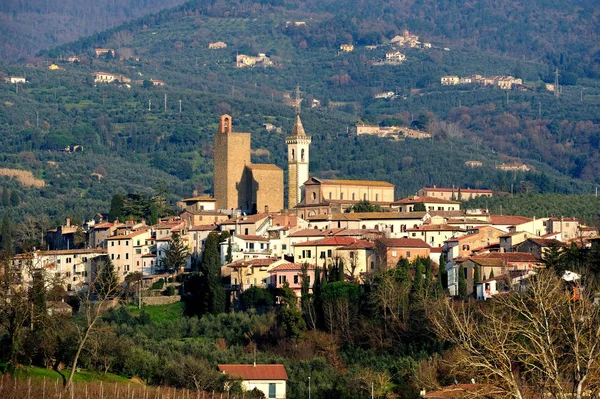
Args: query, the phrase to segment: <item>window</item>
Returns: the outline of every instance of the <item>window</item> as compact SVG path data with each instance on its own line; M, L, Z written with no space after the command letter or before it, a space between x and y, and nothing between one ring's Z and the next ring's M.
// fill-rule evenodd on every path
M137 240L137 246L141 245L140 244L140 240Z
M111 246L114 246L114 241L111 241Z
M295 151L293 148L291 151L291 160L294 161L295 157Z
M322 259L325 259L325 251L321 251L320 253L320 257L318 258Z
M375 196L375 200L376 202L379 201L379 196L377 193Z
M129 255L127 252L125 255L125 259L128 260L129 259Z
M365 192L363 195L363 200L366 201L367 199L367 195Z
M303 149L301 149L301 161L304 162L305 158L305 150Z
M327 255L330 259L332 256L332 250L330 249L328 250L327 251Z
M125 240L125 244L127 247L129 243L128 239L126 242Z
M311 195L312 199L315 200L316 200L316 192L312 192Z
M66 258L65 263L72 263L72 259L70 258Z
M279 278L279 282L280 284L284 284L286 281L286 276L284 275L280 275Z
M311 258L311 250L307 250L307 257L310 258Z
M269 386L268 399L275 399L276 397L276 384L274 383L269 383Z
M340 200L343 200L344 198L343 192L340 192Z
M330 201L332 198L332 192L329 192L328 197Z
M244 235L248 235L248 231L249 232L247 227L246 229L245 227L244 231Z
M111 260L114 260L114 254L111 254Z
M352 200L355 200L355 193L352 193Z
M306 256L306 251L304 250L302 250L301 258L305 258Z
M411 257L411 253L412 252L408 251L406 253L407 258L410 258Z
M392 253L392 257L397 257L397 251L393 250Z
M306 281L309 286L310 284L310 277L308 274L306 277Z
M293 282L294 280L294 284L298 284L298 275L294 275Z
M118 241L118 245L120 246L121 245L121 241L119 239Z
M287 245L286 244L282 244L282 250L286 250L287 249Z

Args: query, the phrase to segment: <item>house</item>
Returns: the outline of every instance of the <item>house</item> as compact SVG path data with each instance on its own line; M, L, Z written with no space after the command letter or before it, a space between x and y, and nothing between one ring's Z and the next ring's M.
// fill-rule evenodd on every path
M375 241L375 253L377 257L377 264L388 269L395 267L399 260L404 259L411 261L417 257L426 258L430 257L430 246L424 241L420 239L410 238L383 238Z
M218 211L212 210L192 210L186 209L179 214L179 217L186 222L188 226L193 226L211 224L218 224L229 220L229 216L225 214Z
M156 79L150 79L150 82L155 86L164 86L167 84L164 81Z
M98 264L104 262L107 258L107 253L106 249L97 248L93 249L76 249L62 250L38 251L16 255L12 260L12 265L21 275L21 280L25 283L31 283L33 274L41 273L50 281L54 278L60 278L65 288L69 291L76 291L80 289L85 285L91 282L96 272Z
M460 79L458 76L454 75L446 75L441 77L441 84L444 85L457 85L460 83Z
M478 167L482 167L483 165L484 164L480 161L468 160L470 161L465 161L464 165L473 168Z
M225 42L221 41L216 41L218 42L210 42L208 48L211 49L222 49L227 48L227 44Z
M536 273L532 271L519 270L515 271L510 271L506 274L503 274L496 277L486 279L475 283L475 298L478 300L487 300L496 295L508 292L514 287L521 284Z
M493 195L492 190L484 189L458 188L439 188L435 185L432 187L426 187L418 190L417 195L420 196L435 197L442 198L448 200L459 200L458 195L459 190L462 201L463 200L471 199L483 196L492 197Z
M345 268L352 277L356 277L361 274L373 271L375 267L374 245L367 241L345 236L335 236L319 240L311 240L293 245L294 262L316 264L321 265L326 264L330 265L340 260L343 261Z
M307 282L309 290L312 290L313 284L315 280L315 274L317 267L316 265L307 263L294 263L286 262L272 268L269 272L269 286L275 288L280 288L286 285L293 290L296 296L300 297L302 288L302 272L303 268L307 268Z
M115 74L99 71L97 71L93 73L95 83L110 83L114 81L118 81L120 76Z
M243 259L266 258L271 257L272 252L270 248L270 243L268 238L257 235L244 235L236 234L231 237L230 240L220 243L220 248L221 264L225 263L228 252L229 245L231 245L232 261Z
M507 164L503 163L495 166L496 169L504 171L514 171L512 172L520 171L525 172L531 170L531 169L528 165L521 163L517 163Z
M270 281L270 276L269 271L278 265L290 263L288 261L274 257L268 257L266 258L249 259L245 258L232 262L221 267L221 275L226 281L229 276L229 288L233 291L243 291L252 287L267 288Z
M567 246L563 243L555 239L549 239L537 237L532 237L516 245L515 250L517 252L531 253L538 259L543 259L544 256L552 247L557 248L563 248Z
M204 196L199 196L187 198L183 199L177 203L178 208L182 210L201 211L215 211L215 204L216 200L212 197L208 195L202 195Z
M218 370L232 379L241 380L242 388L246 391L251 391L255 389L262 391L266 399L286 399L286 385L288 378L284 365L280 364L259 365L255 364L219 364Z
M375 212L354 213L336 213L329 215L320 215L309 218L309 227L321 229L326 229L345 228L351 230L363 230L363 234L369 233L374 236L379 235L385 235L391 237L405 237L407 228L420 226L429 218L429 214L426 212Z
M398 50L391 50L387 52L386 53L386 62L389 63L401 63L406 60L406 56Z
M242 54L238 54L236 57L236 65L238 68L251 66L260 65L265 67L273 65L273 62L263 53L261 53L257 56L250 56Z
M106 239L113 235L118 227L123 224L118 222L106 222L95 224L88 229L88 246L92 248L100 247L101 246L105 247L105 243Z
M67 61L70 63L81 62L81 61L80 57L76 56L72 56L68 57Z
M96 48L95 51L95 56L98 57L109 54L114 57L115 55L115 51L114 49L104 48Z
M549 233L555 232L560 233L560 240L563 241L571 240L579 237L580 224L577 218L554 217L550 217L546 223L546 232Z
M71 218L66 218L65 224L49 230L46 233L46 243L48 244L48 248L55 250L75 248L76 233L84 234L79 225L71 225ZM84 240L83 243L85 243L85 236L82 236L81 239Z
M534 235L525 231L516 231L500 236L500 241L499 243L501 252L513 252L516 246Z
M231 235L251 235L266 236L267 229L271 226L272 220L274 213L263 212L252 215L244 215L234 218L229 219L221 223L221 231L229 231Z
M114 266L120 281L123 281L126 275L135 272L144 273L142 256L152 252L150 248L152 244L152 232L151 228L146 226L128 234L121 234L110 237L106 240L108 255ZM146 270L146 272L151 271L153 270Z
M419 204L427 211L435 211L433 210L443 211L447 210L449 211L460 210L460 202L434 197L424 197L412 196L393 202L391 205L392 208L397 208L399 212L412 212Z
M352 44L344 44L340 45L340 50L346 52L352 52L354 49L354 45Z
M8 83L15 84L22 83L26 83L26 78L21 76L10 76L5 78L5 82Z
M495 244L498 245L500 239L499 237L505 234L505 232L497 228L490 226L478 226L468 230L466 235L453 238L446 240L443 247L445 252L447 253L447 259L450 260L467 257L471 255L475 251Z
M381 181L355 180L345 180L323 179L312 177L304 183L305 189L305 197L301 202L296 205L297 215L304 219L312 216L342 212L349 207L361 201L368 201L375 205L388 206L394 200L394 185L390 183Z
M409 238L417 238L422 240L429 244L432 247L442 247L446 240L466 234L466 230L446 224L425 224L423 225L406 229L407 234Z

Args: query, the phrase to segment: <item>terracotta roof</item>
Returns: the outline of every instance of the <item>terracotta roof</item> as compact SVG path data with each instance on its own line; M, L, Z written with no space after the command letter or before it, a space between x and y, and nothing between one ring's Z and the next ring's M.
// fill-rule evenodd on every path
M391 187L395 186L391 183L383 181L359 180L354 180L332 179L322 179L314 177L310 179L304 184L318 184L341 185L368 186Z
M288 380L288 376L283 364L256 365L248 364L220 364L218 367L219 371L234 378L240 378L244 380Z
M359 242L369 244L371 244L366 241L360 240L350 237L340 236L333 236L325 239L294 244L295 247L299 247L308 246L312 247L317 246L347 246L352 244L358 241Z
M382 243L387 247L395 247L416 248L431 248L427 243L420 239L408 238L384 238L379 240Z
M224 265L226 267L235 268L239 267L254 266L268 266L280 260L274 256L270 258L266 258L246 259L240 259L234 262Z
M452 226L447 224L437 224L431 225L425 225L419 226L415 228L409 228L405 230L410 231L459 231L464 232L465 230L460 228L456 226Z
M493 193L493 191L488 189L481 189L459 188L457 187L453 189L454 188L444 188L430 187L428 188L424 188L421 190L431 191L446 192L450 192L454 191L458 196L458 190L460 189L461 194L468 193Z
M106 223L100 223L96 225L93 226L93 229L104 229L112 227L119 224L117 224L108 222L104 222Z
M337 228L335 229L306 229L300 230L289 235L289 237L314 237L323 236L323 237L335 235L345 229Z
M562 242L555 239L535 238L530 238L526 241L530 241L542 247L548 247L552 245L556 245L561 247L565 247L567 245L566 244Z
M428 213L426 212L356 212L354 213L337 213L330 215L318 215L308 218L310 220L328 220L335 221L358 220L374 220L397 219L421 219Z
M490 223L494 225L517 225L533 221L532 219L525 217L521 216L495 215L490 215Z
M474 224L482 224L488 223L487 221L483 221L479 219L473 218L455 218L453 219L449 219L447 220L447 224L467 224L465 223Z
M460 202L457 201L447 200L440 198L428 196L424 196L416 197L412 196L393 202L392 205L412 204L421 203L430 203L449 204L453 204L460 205Z
M40 251L36 251L33 253L24 253L15 255L14 258L19 259L27 258L31 256L36 253L42 256L62 255L97 254L106 254L107 250L103 248L92 248L90 249L76 249L62 250Z
M128 235L118 235L107 238L107 240L129 239L130 239L137 236L147 232L151 228L147 227L138 230Z
M199 225L193 226L188 230L193 231L216 231L218 230L218 226L214 224L209 224L211 225Z
M272 164L250 164L245 166L247 167L254 170L267 170L278 171L282 171L282 169L276 165Z
M530 253L514 252L506 252L502 253L498 252L491 252L487 254L478 255L471 258L475 260L486 259L501 259L506 262L539 262L536 256Z
M256 214L247 216L241 216L236 219L231 219L221 223L222 225L237 224L253 224L275 214L267 213L260 213Z
M207 210L191 210L187 209L180 212L180 216L184 214L185 213L189 213L193 215L197 215L216 216L226 216L228 215L222 213L222 212L214 210L211 211Z
M270 241L266 238L261 236L255 235L236 235L234 236L238 238L247 241L253 241L268 242Z
M562 218L554 217L550 217L549 220L554 221L560 221L562 220L564 222L577 222L580 220L577 218L568 218L566 217Z
M293 263L289 262L276 266L268 272L285 271L299 271L304 267L305 263ZM312 264L308 264L308 270L314 270L316 269L316 265Z
M207 195L203 195L205 196L199 196L182 199L182 202L197 202L201 201L208 202L216 202L216 199Z
M372 249L374 246L374 244L370 242L362 240L357 240L347 245L340 247L336 248L339 250L351 250L368 249Z

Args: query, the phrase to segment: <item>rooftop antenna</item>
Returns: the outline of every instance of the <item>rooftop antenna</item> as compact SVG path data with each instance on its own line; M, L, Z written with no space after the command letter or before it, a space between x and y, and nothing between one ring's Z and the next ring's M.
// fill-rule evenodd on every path
M254 361L253 366L256 367L256 355L257 357L256 350L256 345L254 342Z

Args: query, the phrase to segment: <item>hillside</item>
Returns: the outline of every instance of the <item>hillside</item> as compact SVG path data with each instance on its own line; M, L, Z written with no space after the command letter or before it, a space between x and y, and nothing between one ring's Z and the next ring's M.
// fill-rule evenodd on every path
M151 0L137 1L133 0L117 1L102 0L98 1L82 0L3 0L0 4L0 59L13 61L30 58L39 50L75 40L82 36L92 34L115 26L138 17L183 3L183 0L167 0L163 1Z
M61 154L68 159L95 160L84 168L88 180L95 167L107 167L109 156L118 160L109 167L121 166L142 175L136 176L107 171L114 179L110 188L99 194L66 167L65 178L50 187L67 192L76 185L76 198L95 198L105 205L78 205L80 214L106 208L113 192L143 191L145 176L156 175L156 180L146 186L153 188L158 180L166 181L172 192L178 195L212 191L212 139L220 113L232 113L236 129L252 132L255 160L285 166L284 134L264 129L267 122L290 132L294 110L286 103L299 83L303 96L302 118L307 132L312 135L311 172L319 176L390 180L397 186L397 196L414 193L420 186L433 184L492 188L509 192L511 185L524 192L592 193L599 181L600 131L600 84L591 78L576 78L576 85L563 85L560 99L544 88L542 80L550 67L534 54L524 59L477 49L465 44L445 48L451 41L425 29L411 31L432 44L432 48L402 48L407 60L400 65L375 65L391 47L387 43L370 50L345 32L349 24L337 24L324 3L310 9L298 6L231 2L229 7L192 2L48 51L45 55L64 70L50 71L43 62L34 67L7 64L0 69L7 75L25 75L30 83L18 85L0 84L0 139L8 163L33 171L37 177L52 173L46 163L48 155L66 146L85 145L85 155ZM351 133L356 122L412 126L432 133L432 139L395 141L373 137L354 137ZM447 74L469 75L515 75L526 80L521 88L508 91L476 85L440 86L440 77ZM93 84L93 71L103 71L150 83L149 79L162 79L167 86ZM256 55L263 52L274 62L272 67L235 68L235 54ZM497 164L523 162L533 169L528 172L503 172L494 168ZM115 48L116 58L92 56L95 47ZM398 26L385 32L387 40L407 25L400 19L383 22ZM347 53L339 51L339 42L355 42L355 50ZM226 41L226 49L208 50L209 42ZM325 28L334 39L318 42L318 36ZM375 94L394 91L393 99L376 99ZM483 161L482 168L465 167L467 160ZM356 22L367 24L373 15L356 15ZM72 54L81 57L81 63L61 61ZM31 153L34 161L22 164L23 153ZM51 213L64 216L64 207L56 205ZM307 25L291 28L287 21L302 21ZM312 99L321 103L310 109Z

